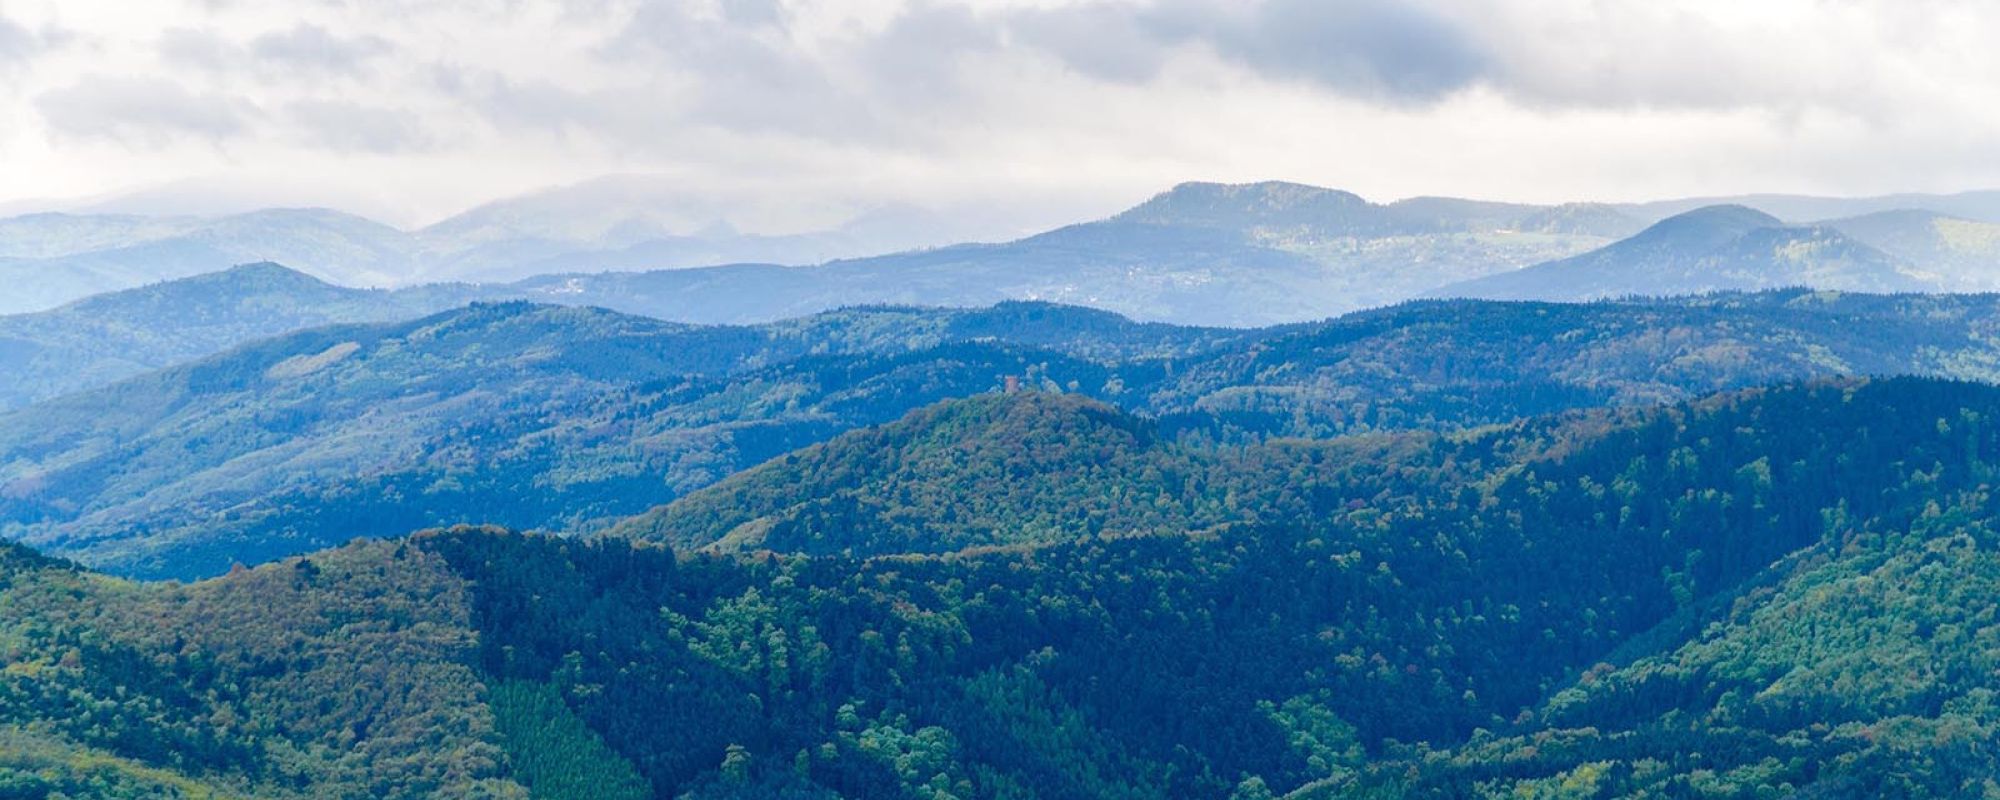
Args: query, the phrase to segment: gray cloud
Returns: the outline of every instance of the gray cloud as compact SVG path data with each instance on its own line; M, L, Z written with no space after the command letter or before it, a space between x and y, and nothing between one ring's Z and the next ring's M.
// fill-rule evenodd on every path
M622 152L645 152L672 149L673 134L681 124L681 111L677 105L661 102L663 91L647 86L600 88L580 88L543 80L514 80L491 70L443 65L430 69L430 83L461 107L471 112L505 138L530 137L538 141L596 140Z
M25 61L41 49L41 43L38 37L23 26L4 17L0 17L0 65Z
M289 104L285 110L287 118L305 132L314 144L340 153L392 153L428 150L434 143L416 115L401 109L371 107L344 101L328 100L303 100Z
M710 127L747 132L781 132L832 140L891 142L897 133L882 115L880 87L847 70L853 50L844 50L831 58L805 53L794 41L782 8L770 3L738 2L725 6L722 18L702 16L683 3L658 2L643 4L623 28L604 42L599 55L609 63L665 77L650 87L660 102L643 122L656 138L661 124ZM630 113L614 113L618 121L632 121ZM628 139L630 131L611 131Z
M1882 114L1910 89L1885 78L1880 62L1920 55L1951 40L1947 11L1966 9L1962 2L1911 0L1896 26L1841 27L1838 15L1828 14L1828 30L1854 37L1845 41L1801 35L1794 23L1721 22L1687 4L1605 1L1575 4L1433 0L1151 0L1139 3L1095 2L1006 12L994 20L1017 45L1052 56L1080 75L1117 84L1150 86L1170 60L1191 50L1203 51L1270 81L1302 82L1337 95L1404 106L1436 103L1466 89L1486 88L1522 103L1551 109L1772 109L1792 114L1809 107L1836 108L1856 115ZM1866 1L1825 2L1826 10L1858 15L1873 10Z
M905 109L940 109L958 102L978 102L982 88L968 82L961 68L964 59L995 53L1001 44L1000 34L970 11L956 6L919 5L909 8L858 50L858 61L875 91L891 97Z
M32 30L8 17L0 14L0 70L9 70L23 66L35 58L69 43L74 37L74 32L66 29L46 26L39 31Z
M0 0L0 148L19 141L31 169L0 192L44 193L219 170L329 176L444 206L530 185L627 170L701 176L704 197L725 184L848 187L966 196L1020 189L1130 199L1180 179L1296 178L1382 195L1421 192L1622 196L1697 188L1898 189L2000 181L2000 57L1986 40L2000 25L2000 6L1975 0L1192 0L514 0L494 4L450 0L281 0L168 0L134 7L115 0ZM55 19L85 25L68 48L46 26ZM232 145L157 154L159 145L192 140ZM353 165L395 165L363 175Z
M328 75L356 75L373 59L387 55L393 51L392 44L379 37L365 34L348 37L338 36L317 25L302 23L290 30L263 34L252 40L249 45L250 52L259 59L299 70Z
M44 93L36 98L35 105L53 133L69 138L112 140L159 148L177 138L192 138L217 143L247 130L247 115L255 109L246 103L217 93L194 93L179 84L164 79L91 76L69 87Z
M734 24L757 26L776 26L782 24L784 11L780 0L722 0L721 9L724 19Z
M1083 75L1135 84L1153 80L1166 60L1188 47L1202 48L1225 61L1277 80L1302 81L1345 95L1395 101L1430 102L1488 76L1493 57L1459 22L1406 0L1162 0L1145 6L1095 4L1019 12L1008 21L1015 40L1050 53Z
M1271 76L1309 81L1345 94L1394 99L1431 100L1467 86L1489 73L1491 59L1480 44L1454 21L1428 11L1419 4L1396 0L1274 0L1253 4L1209 0L1169 0L1142 13L1136 23L1168 41L1199 43L1213 49L1219 56Z
M244 56L241 47L211 31L191 28L173 28L162 32L155 47L161 59L169 65L208 71L223 71L230 68Z
M1132 8L1093 4L1066 8L1020 10L1008 18L1007 33L1015 43L1054 55L1071 69L1095 79L1133 85L1145 83L1156 78L1162 66L1172 55L1173 45L1148 26L1137 24Z

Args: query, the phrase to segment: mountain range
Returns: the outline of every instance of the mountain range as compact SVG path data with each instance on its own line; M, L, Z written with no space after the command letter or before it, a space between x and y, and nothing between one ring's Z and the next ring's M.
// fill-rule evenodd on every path
M1376 204L1346 192L1294 184L1184 184L1119 214L1001 243L943 246L957 230L922 212L885 210L829 232L771 236L742 235L718 224L683 231L698 218L684 197L665 210L625 205L652 195L610 182L492 204L411 233L323 210L269 211L215 218L36 215L0 220L0 273L15 286L0 312L43 310L84 296L261 261L277 261L338 285L403 287L432 282L475 282L487 293L551 302L597 301L622 310L690 322L763 323L855 304L987 305L1012 298L1089 305L1144 319L1192 324L1250 326L1310 320L1431 294L1564 299L1603 294L1605 272L1651 252L1626 291L1668 293L1805 284L1842 290L1987 290L1999 287L1990 269L2000 255L2000 211L1986 194L1846 199L1749 196L1740 209L1717 203L1524 205L1432 197ZM1827 216L1750 219L1744 210L1758 204L1784 213L1827 212ZM1735 233L1729 242L1710 242L1707 226Z
M48 216L0 222L21 290L137 282L0 322L0 798L487 798L491 800L898 800L1999 797L2000 551L2000 294L1994 294L2000 195L1731 199L1535 206L1424 197L1385 204L1302 184L1186 184L1112 217L1018 239L841 259L615 272L742 248L808 248L703 224L700 204L626 213L651 189L609 183L498 204L415 234L323 212L261 212L241 217ZM907 218L858 222L849 243L923 227ZM360 288L366 269L405 276L441 269L392 288ZM284 248L310 245L319 255L266 263Z
M1039 391L944 402L765 469L812 468L803 487L751 474L663 518L673 535L706 540L732 524L718 510L781 516L724 542L777 550L678 552L613 537L583 540L468 527L351 545L195 583L127 583L1 544L0 787L47 796L642 798L1265 798L1609 796L1977 797L1995 787L1992 593L2000 583L1992 483L2000 400L1992 386L1898 378L1779 385L1665 406L1534 419L1448 436L1426 431L1220 449L1170 441L1160 427L1101 403ZM924 532L985 537L989 545L958 550ZM993 495L995 470L1034 479Z
M411 286L429 282L508 282L543 273L635 269L663 269L743 262L819 263L826 260L939 245L1009 229L1001 224L964 223L916 208L879 207L828 229L780 235L743 234L669 185L626 175L489 203L419 229L406 230L325 208L267 209L216 215L142 215L126 213L36 213L0 219L0 273L11 289L0 301L0 314L45 310L92 295L216 271L239 264L276 261L337 285L359 288Z
M1583 305L1437 301L1406 304L1315 324L1243 331L1137 323L1096 310L1016 302L979 310L864 307L760 326L693 326L587 308L508 303L474 305L407 322L339 325L297 332L0 414L0 532L113 572L153 577L194 577L335 544L355 534L479 522L550 531L596 531L788 451L940 401L1005 389L1008 383L1093 397L1157 419L1176 438L1228 443L1399 430L1459 430L1571 409L1657 403L1780 381L1850 374L1926 374L1985 380L2000 378L2000 296L1845 295L1795 290Z

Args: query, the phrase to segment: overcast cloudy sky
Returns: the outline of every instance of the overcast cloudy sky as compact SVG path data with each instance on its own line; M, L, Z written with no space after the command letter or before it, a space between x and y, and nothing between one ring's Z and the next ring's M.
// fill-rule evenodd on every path
M1265 0L490 0L0 0L0 206L17 211L38 198L102 195L192 178L177 191L251 194L260 202L336 205L410 225L495 197L612 173L663 174L746 229L810 228L877 203L1030 205L1056 217L1112 209L1178 181L1280 178L1347 188L1379 200L1430 193L1526 200L1627 199L1764 190L1844 194L2000 188L2000 3L1944 0Z

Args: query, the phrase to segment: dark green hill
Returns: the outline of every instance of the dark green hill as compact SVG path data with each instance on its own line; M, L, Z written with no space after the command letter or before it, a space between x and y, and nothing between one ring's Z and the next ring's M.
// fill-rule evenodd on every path
M1124 537L1071 536L1011 547L877 557L696 552L468 528L363 544L185 586L110 580L6 546L0 554L0 732L0 776L21 786L96 786L96 796L140 796L147 783L264 797L935 798L1517 797L1522 796L1980 796L2000 765L1992 744L1993 539L2000 388L1900 378L1783 386L1658 408L1578 413L1451 436L1416 433L1211 450L1197 474L1148 478L1237 514L1213 529ZM1143 426L1076 398L997 397L938 406L873 432L902 454L970 445L1023 453L1030 499L992 502L993 486L961 480L992 459L946 458L908 467L830 463L795 500L895 481L959 501L911 503L912 514L1049 512L1136 479L1127 471L1092 471L1098 460L1158 451ZM1053 416L1049 436L1015 447L1015 423ZM925 520L879 519L917 531Z
M1674 790L1714 783L1754 793L1744 774L1688 775L1691 766L1730 769L1776 757L1784 784L1833 790L1897 752L1919 760L1922 779L1901 796L1951 797L1990 774L2000 755L1977 745L1982 648L1961 638L1993 624L1935 567L1932 581L1825 608L1823 623L1783 632L1795 609L1830 602L1808 566L1865 573L1880 559L1933 563L1969 520L1990 520L2000 391L1984 386L1906 380L1761 390L1670 409L1552 420L1452 440L1418 435L1361 453L1301 445L1256 447L1190 481L1194 494L1239 500L1243 522L1194 536L1082 538L1030 548L868 559L699 556L676 565L609 542L587 545L461 534L428 540L472 578L489 671L592 685L577 708L645 773L697 797L732 796L729 781L703 767L730 742L748 742L744 790L778 797L811 784L849 796L918 796L937 779L958 797L1226 796L1245 782L1335 796L1367 786L1425 796L1512 796L1514 773L1568 779L1577 753ZM1831 660L1851 665L1806 686L1832 687L1863 667L1875 675L1842 712L1858 729L1749 738L1714 717L1675 715L1676 704L1724 691L1697 685L1612 696L1601 712L1582 700L1616 668L1717 648L1709 639L1782 634L1801 643L1760 652L1746 688ZM627 709L699 708L700 732L640 725ZM1571 753L1550 743L1625 727L1633 706L1664 721ZM1898 613L1965 630L1939 639L1869 609L1908 598ZM1970 667L1913 684L1897 664L1963 663ZM1969 591L1995 578L1990 560L1965 561ZM1908 651L1879 668L1866 644L1880 641ZM1054 500L1090 494L1088 466L1073 464L1063 474L1084 487ZM541 587L534 607L514 598L523 586ZM914 504L912 513L949 514L949 504ZM733 664L705 678L685 664ZM803 489L827 497L852 487L817 484ZM1810 719L1819 707L1806 704L1781 719ZM893 521L920 530L938 518Z
M1187 530L1196 515L1180 502L1190 471L1186 455L1160 440L1152 425L1098 402L1070 395L1028 391L958 400L920 409L890 424L852 432L750 469L674 504L618 526L612 534L669 543L684 548L711 546L729 550L768 549L817 554L841 553L948 552L978 546L1050 543L1095 535Z
M1746 596L1716 614L1696 637L1630 658L1610 658L1537 709L1517 733L1479 738L1454 752L1425 757L1417 770L1402 765L1379 769L1396 793L1512 798L1561 788L1589 796L1755 796L1790 792L1802 797L1980 797L1994 790L2000 708L1991 683L1997 664L1992 597L2000 588L1999 539L1988 504L1959 502L1901 528L1842 531L1859 541L1830 542L1800 555ZM1324 797L1351 796L1331 787Z
M1464 427L1583 407L1671 402L1717 391L1830 375L1926 374L1990 381L2000 379L1992 337L2000 331L2000 296L1873 295L1786 290L1655 300L1569 304L1427 301L1364 312L1242 343L1204 358L1178 361L1172 381L1144 387L1145 402L1132 405L1163 415L1165 425L1215 426L1224 440L1255 432L1318 437L1368 430Z
M428 553L375 543L188 586L137 585L96 575L0 543L0 724L0 791L25 798L418 798L448 796L526 799L528 795L513 778L480 675L466 663L473 643L463 584Z

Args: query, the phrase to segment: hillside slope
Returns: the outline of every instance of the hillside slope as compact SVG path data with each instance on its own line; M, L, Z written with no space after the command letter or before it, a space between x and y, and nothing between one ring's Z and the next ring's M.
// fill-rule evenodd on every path
M1208 462L1197 477L1093 472L1094 442L1127 441L1134 419L1055 427L1025 480L1076 484L1052 508L1135 479L1239 509L1238 521L1211 529L1104 538L1082 530L1020 546L874 557L676 552L628 544L461 529L348 547L186 586L126 584L0 546L0 718L75 764L114 762L146 780L279 797L795 798L1517 797L1556 793L1962 797L1989 791L2000 757L1991 747L1993 610L1982 596L2000 577L1992 550L2000 389L1902 378L1767 388L1668 407L1562 416L1451 437L1414 433L1343 442L1262 444ZM1007 397L930 409L887 429L908 442L963 442L1015 415L1112 413L1073 399ZM946 473L931 469L941 501L910 506L943 522L954 507L1051 512L1046 501L991 505L989 486ZM829 475L802 496L828 498L901 469Z
M323 328L261 342L215 357L0 415L0 531L128 574L196 576L332 544L361 533L387 534L459 522L490 522L537 529L588 528L600 519L634 513L759 461L857 425L886 421L919 405L999 388L1005 375L1055 387L1110 386L1111 367L1060 352L1012 345L995 334L1106 357L1186 354L1230 340L1234 333L1137 325L1098 313L1019 305L965 313L893 309L857 310L758 328L684 326L590 309L505 304L474 306L407 323Z
M0 220L0 277L11 289L0 301L0 315L46 310L93 295L217 271L239 264L277 261L336 284L359 287L394 285L412 273L410 248L403 232L369 220L322 209L275 209L215 218L183 217L162 218L104 217L45 214Z
M1239 185L1184 183L1118 215L1000 244L965 245L838 261L811 268L742 265L654 272L558 275L524 281L515 287L531 299L554 303L560 291L603 296L612 308L666 318L705 322L758 322L846 305L881 303L970 306L1020 299L1087 305L1140 319L1191 324L1246 326L1299 322L1406 299L1437 285L1580 252L1608 242L1629 228L1615 212L1568 215L1569 209L1437 201L1377 205L1336 190L1273 182Z
M1311 326L1244 332L1137 324L1100 312L1025 303L984 310L858 309L751 328L683 326L579 308L486 305L410 323L325 329L268 340L210 359L0 415L0 531L122 574L198 576L371 534L458 523L492 523L537 530L595 530L788 451L940 401L1000 390L1010 375L1026 388L1079 393L1152 418L1161 439L1228 443L1414 429L1457 430L1570 409L1665 402L1777 381L1848 374L1933 374L1985 380L2000 376L2000 305L1995 298L1838 295L1795 291L1654 302L1565 305L1457 302L1409 304Z
M1102 403L1068 395L1029 391L955 400L917 410L887 425L851 432L740 473L665 508L620 525L610 534L667 543L679 548L714 546L730 550L769 549L816 554L940 553L980 546L1048 543L1104 533L1135 533L1139 529L1175 531L1191 528L1191 512L1174 501L1189 457L1161 440L1149 424ZM1108 520L1123 530L1106 530Z
M2000 222L1971 220L1920 210L1900 210L1830 221L1824 224L1881 250L1931 276L1944 288L1954 291L1992 291L2000 288Z
M562 201L494 204L417 232L403 232L325 211L271 211L227 217L171 219L42 215L0 220L0 231L20 239L13 247L0 241L0 276L13 276L18 287L0 313L42 310L92 294L204 273L249 261L279 261L335 283L360 286L411 286L424 281L481 281L478 297L595 304L666 319L712 323L757 323L863 304L982 306L1012 299L1084 304L1150 320L1239 326L1301 321L1408 298L1432 286L1585 251L1628 231L1632 222L1610 208L1544 207L1435 199L1380 205L1334 190L1272 182L1240 185L1185 183L1119 215L996 244L941 245L934 222L884 237L870 220L827 233L761 237L725 231L676 233L673 221L620 202L563 213Z
M1789 226L1774 217L1746 207L1725 205L1696 209L1665 219L1628 238L1589 253L1431 290L1431 296L1521 300L1576 301L1628 296L1669 296L1801 286L1821 289L1869 292L1918 291L1943 287L1937 280L1829 226Z
M429 314L460 304L462 291L452 286L393 292L338 287L285 267L265 262L93 297L48 311L0 317L0 376L0 411L70 392L105 385L131 376L217 353L250 341L332 323L393 321Z
M0 785L22 797L201 798L328 798L465 796L526 800L527 792L508 775L506 752L478 676L466 663L474 640L464 585L432 555L377 543L190 586L140 585L108 579L0 542L0 681Z

